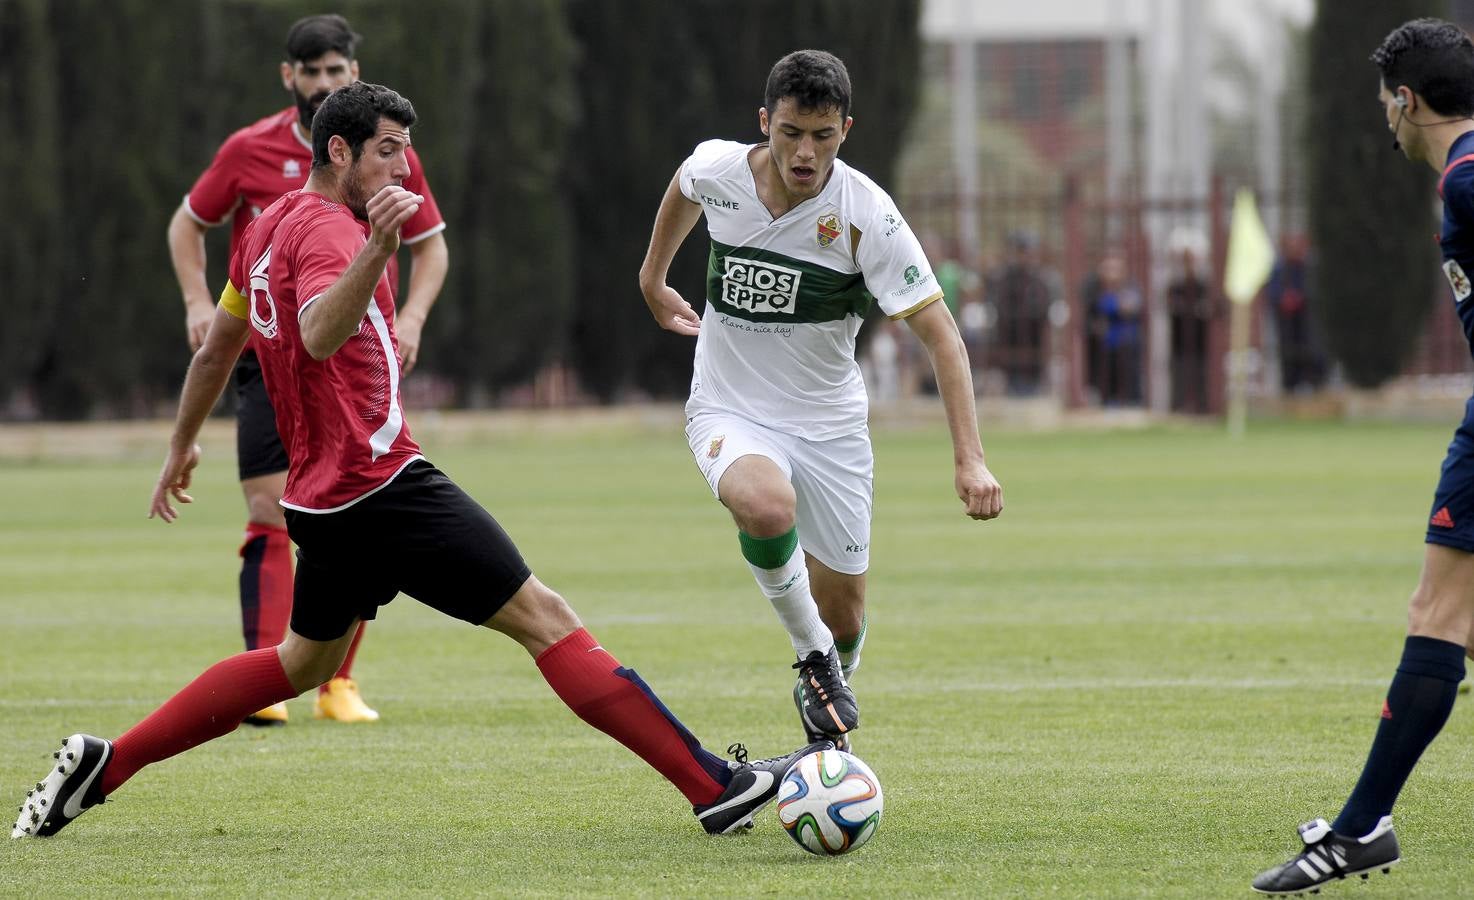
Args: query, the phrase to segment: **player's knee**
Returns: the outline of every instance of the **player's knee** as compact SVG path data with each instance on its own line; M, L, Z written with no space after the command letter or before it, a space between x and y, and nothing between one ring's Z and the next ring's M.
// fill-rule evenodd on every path
M754 537L774 537L785 533L794 527L796 512L796 495L792 485L777 467L768 460L758 457L745 457L731 467L720 483L719 497L731 512L738 527L744 532Z
M582 627L581 621L572 607L561 595L541 584L542 592L539 598L538 620L542 628L542 637L550 642L555 642Z
M299 694L320 686L332 678L342 660L335 662L321 658L303 655L289 655L283 652L281 659L283 670L294 690Z
M501 609L485 625L514 639L535 656L543 650L582 627L582 623L573 609L562 596L532 576Z
M317 687L331 679L342 663L342 652L334 652L334 644L302 640L289 633L277 649L283 671L295 691L299 694Z
M745 496L742 502L731 507L739 528L750 536L759 538L774 537L784 534L794 527L796 516L796 502L791 492L768 491Z
M743 530L755 537L774 537L784 534L793 528L795 524L794 511L778 507L761 510L749 519L749 523Z
M249 519L252 523L285 527L285 518L280 502L280 497L271 492L265 491L247 491L246 496L246 503Z

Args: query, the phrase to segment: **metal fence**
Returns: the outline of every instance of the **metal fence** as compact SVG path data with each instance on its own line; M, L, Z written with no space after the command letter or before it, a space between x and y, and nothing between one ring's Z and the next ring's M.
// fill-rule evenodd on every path
M972 198L942 193L905 197L908 217L939 267L961 270L954 309L970 348L979 393L1050 398L1065 407L1138 406L1161 412L1220 415L1226 406L1229 306L1221 288L1227 250L1230 183L1217 177L1205 197L1147 198L1130 185L1114 198L1069 179L986 185ZM1275 277L1254 302L1251 319L1251 392L1259 396L1314 393L1337 381L1316 331L1316 300L1305 281L1312 249L1300 234L1288 229L1281 236ZM1450 303L1439 301L1405 375L1466 376L1471 370L1470 352ZM952 239L963 203L975 203L980 223L979 247L961 247ZM1274 222L1304 222L1304 211L1261 195L1260 204Z

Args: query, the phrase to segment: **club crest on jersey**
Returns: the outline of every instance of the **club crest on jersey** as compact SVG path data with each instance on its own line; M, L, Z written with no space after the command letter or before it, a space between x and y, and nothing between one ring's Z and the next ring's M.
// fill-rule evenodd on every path
M801 271L764 261L731 256L724 257L721 301L731 306L757 313L773 313L794 316Z
M301 177L301 170L299 162L295 159L288 159L284 162L282 174L285 179L297 179Z
M726 437L722 435L711 440L709 446L707 454L709 459L715 459L719 456Z
M1456 302L1460 303L1469 297L1474 291L1474 285L1456 260L1450 259L1444 262L1443 269L1455 296Z
M820 216L817 223L817 238L820 248L826 248L842 235L841 222L835 214Z

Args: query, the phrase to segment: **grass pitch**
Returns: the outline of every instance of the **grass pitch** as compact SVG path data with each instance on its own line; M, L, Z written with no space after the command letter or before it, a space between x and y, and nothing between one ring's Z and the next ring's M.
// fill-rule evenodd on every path
M310 699L293 700L288 728L240 731L142 772L109 802L49 841L9 841L0 851L0 895L472 895L1160 897L1249 896L1248 879L1292 852L1299 821L1336 812L1360 769L1401 644L1406 598L1417 578L1424 521L1450 426L1256 425L1240 444L1209 428L991 436L988 460L1005 485L1007 512L993 524L967 522L952 494L949 448L942 430L877 434L877 498L870 587L871 634L856 685L865 715L856 750L881 776L888 803L879 835L855 856L827 861L802 853L765 809L754 833L720 840L704 836L678 794L628 753L566 712L513 643L397 599L370 629L355 673L383 721L362 727L312 721ZM785 637L743 567L729 519L708 495L676 428L556 433L427 448L431 457L501 519L541 577L569 598L604 645L640 673L715 752L740 739L758 756L798 744ZM235 552L243 516L229 444L209 447L192 505L174 527L143 519L157 459L107 464L0 464L0 799L16 800L45 768L56 740L77 729L114 737L213 661L239 649ZM1406 862L1389 877L1328 887L1327 896L1406 898L1469 895L1474 771L1465 698L1407 787L1396 814Z

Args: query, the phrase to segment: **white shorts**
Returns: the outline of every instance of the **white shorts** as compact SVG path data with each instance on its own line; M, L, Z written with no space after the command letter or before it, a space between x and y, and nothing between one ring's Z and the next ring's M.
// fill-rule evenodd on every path
M797 530L802 548L826 566L842 574L857 575L867 571L873 501L873 454L867 430L827 441L812 441L770 429L736 415L703 411L687 421L686 434L693 457L716 497L722 477L730 465L743 456L756 455L771 459L791 482L797 496Z

